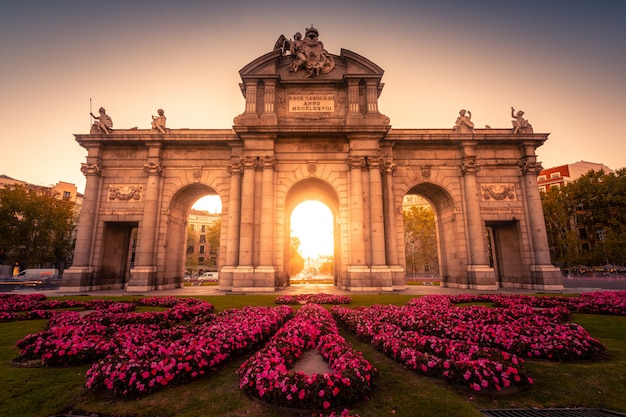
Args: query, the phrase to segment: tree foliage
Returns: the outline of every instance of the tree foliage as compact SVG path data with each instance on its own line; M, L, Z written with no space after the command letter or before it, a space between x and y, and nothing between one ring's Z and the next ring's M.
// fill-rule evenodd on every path
M407 272L426 272L426 264L432 273L437 273L439 264L438 257L435 217L433 209L429 206L419 205L415 205L404 211L403 215L405 235L405 247L407 263Z
M299 252L301 243L299 237L292 236L290 240L290 276L294 276L300 272L304 269L304 259Z
M551 190L542 194L542 202L551 251L552 260L556 265L566 268L582 265L597 266L608 264L615 265L626 265L626 169L623 168L610 173L602 171L590 171L576 180L564 185L561 189Z
M198 256L195 252L195 248L198 244L199 239L197 234L192 225L188 225L187 230L187 240L186 245L187 245L185 265L186 269L197 271L198 265Z
M0 250L4 255L4 263L17 263L23 267L34 267L48 263L64 263L73 250L72 232L74 203L69 201L58 198L58 193L42 187L18 185L8 185L0 189Z

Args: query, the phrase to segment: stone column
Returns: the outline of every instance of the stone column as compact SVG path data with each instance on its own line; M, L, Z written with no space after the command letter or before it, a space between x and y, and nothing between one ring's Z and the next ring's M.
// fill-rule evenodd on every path
M93 247L97 225L98 210L100 198L100 192L102 185L100 162L101 162L98 155L99 149L94 149L95 156L87 157L88 162L81 164L81 171L86 177L86 183L83 204L81 210L81 217L77 232L74 255L72 266L64 271L62 277L61 290L71 292L77 292L85 290L91 290L94 270L92 263L93 259L92 255ZM92 154L92 148L88 152Z
M233 267L238 266L240 224L241 206L241 179L243 171L243 167L241 163L234 163L228 167L228 171L231 176L230 181L230 186L228 212L226 259L226 266Z
M385 237L387 257L387 263L390 265L399 265L399 260L397 244L397 237L395 232L396 228L396 216L393 185L393 173L395 169L395 165L391 159L384 160L382 167L383 179L384 213L385 225Z
M144 164L143 170L148 175L145 190L143 218L139 226L138 237L135 259L135 266L131 270L130 278L126 288L129 290L149 290L154 289L156 285L155 281L157 268L155 262L157 248L156 239L158 226L159 214L158 204L160 196L160 188L162 168L160 158L161 144L148 145L148 163Z
M347 162L350 170L350 242L351 264L362 266L365 264L365 254L363 230L363 201L362 178L362 169L365 165L365 161L364 157L354 156L349 158Z
M541 165L536 159L534 144L524 144L524 149L525 155L520 162L520 166L523 177L521 182L526 204L525 205L527 219L529 230L529 237L533 258L533 265L531 265L531 274L533 278L533 287L538 289L559 290L563 288L562 276L559 269L551 264L549 252L549 246L545 224L545 220L539 193L538 188L537 176L542 169Z
M542 168L540 163L536 162L533 158L524 158L520 165L522 171L523 177L522 185L524 190L528 220L531 231L531 239L533 250L534 264L551 264L549 253L549 246L547 238L547 233L545 225L545 220L538 189L537 175L541 172Z
M379 266L386 265L385 242L385 228L383 210L383 199L381 171L381 157L367 157L367 162L369 170L370 184L370 228L372 247L372 266Z
M255 170L257 166L257 158L250 156L246 156L242 158L243 172L241 210L240 236L239 259L239 266L249 267L253 266L253 254L254 210L254 182Z
M460 168L463 175L463 191L465 206L465 218L469 256L468 274L470 279L469 283L472 288L481 289L490 289L496 285L494 271L489 265L487 249L484 235L485 231L480 212L479 199L479 195L476 178L476 173L480 171L480 167L476 162L476 142L467 142L463 144L463 161Z
M261 214L260 237L261 241L260 246L260 266L266 267L273 266L274 258L274 231L275 227L274 220L274 170L276 163L275 157L271 156L265 156L259 161L263 169L262 174L262 193Z
M94 237L93 237L96 227L97 209L102 181L101 176L101 170L99 164L87 163L81 164L81 172L86 176L86 184L83 203L80 214L81 219L77 233L73 263L72 267L82 267L91 266L91 257Z

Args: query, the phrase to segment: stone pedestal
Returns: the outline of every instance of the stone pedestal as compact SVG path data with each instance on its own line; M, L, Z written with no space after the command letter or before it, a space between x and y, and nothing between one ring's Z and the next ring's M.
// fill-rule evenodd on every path
M127 284L127 291L147 291L154 290L154 283L156 275L157 268L154 266L139 266L131 269L130 274L130 278Z
M62 280L62 284L59 291L70 292L88 291L93 289L90 284L93 282L93 268L89 267L72 266L63 272Z
M467 269L469 280L469 288L477 290L496 290L498 287L497 282L495 276L495 269L486 265L470 265Z
M551 265L531 265L531 270L533 285L533 289L537 289L553 291L562 291L564 288L562 275L560 269Z

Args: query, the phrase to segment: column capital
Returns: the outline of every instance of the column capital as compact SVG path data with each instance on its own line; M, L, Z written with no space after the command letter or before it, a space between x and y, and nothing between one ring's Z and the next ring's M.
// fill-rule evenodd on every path
M254 169L258 166L258 162L257 158L249 155L242 157L240 161L242 165L244 170L247 169Z
M481 170L481 166L476 161L474 156L467 156L463 157L462 163L460 167L462 174L463 175L471 174L475 174Z
M381 169L382 164L383 162L383 158L379 156L368 156L366 159L368 168L371 169Z
M233 163L227 167L227 171L231 176L234 175L241 175L243 172L243 166L241 162L237 163L236 161L235 163Z
M162 171L162 166L160 162L151 162L144 164L143 168L144 172L150 176L155 175L161 175Z
M520 162L519 166L523 175L528 175L530 174L536 176L543 170L541 163L536 161L532 159L528 159L524 158Z
M264 169L271 169L275 168L277 162L277 158L275 156L271 155L267 155L262 157L258 160L260 166Z
M362 169L365 165L365 157L361 156L350 156L347 160L347 164L350 169Z
M101 168L98 164L88 163L81 163L81 167L80 169L84 176L100 176L101 174Z
M381 170L383 174L392 174L394 173L396 168L396 164L394 163L392 158L385 158L383 161L382 165Z

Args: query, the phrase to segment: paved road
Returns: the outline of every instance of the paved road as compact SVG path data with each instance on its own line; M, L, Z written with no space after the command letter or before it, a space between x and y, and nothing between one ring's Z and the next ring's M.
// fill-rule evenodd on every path
M239 294L220 290L215 286L186 286L182 288L137 292L128 292L124 290L110 290L88 291L77 293L62 291L58 288L35 288L31 287L21 288L15 286L1 285L0 292L42 293L48 296L82 295L97 296L139 295L150 296L196 296L205 295L223 296ZM588 278L564 278L564 289L560 291L549 291L555 293L576 293L597 291L626 290L626 277L613 278L609 277L592 277ZM521 289L503 289L491 291L450 288L441 287L437 285L409 285L406 290L398 291L393 293L412 295L445 294L449 295L466 294L488 294L499 293L522 294L544 293L548 291ZM288 294L321 293L352 295L361 294L383 294L383 292L366 292L344 291L331 285L319 284L303 284L291 286L274 292L264 294L284 295Z
M600 288L606 290L626 290L626 276L610 276L606 277L600 276L595 276L588 277L584 276L582 277L564 277L563 281L564 287L568 289L585 288Z

